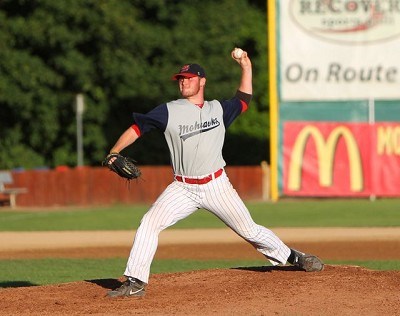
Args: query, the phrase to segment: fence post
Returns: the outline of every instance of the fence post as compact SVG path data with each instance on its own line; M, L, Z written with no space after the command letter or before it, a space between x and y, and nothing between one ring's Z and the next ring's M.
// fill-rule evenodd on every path
M267 162L266 161L262 161L261 163L262 175L262 200L265 201L269 201L270 199L270 168Z

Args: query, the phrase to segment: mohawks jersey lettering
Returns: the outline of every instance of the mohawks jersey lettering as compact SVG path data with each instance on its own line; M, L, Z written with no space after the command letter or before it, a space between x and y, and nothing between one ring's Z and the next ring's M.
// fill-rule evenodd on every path
M224 143L225 133L226 129L245 108L242 102L239 98L235 97L233 99L222 101L205 101L201 108L185 99L181 99L173 101L160 105L146 114L140 114L134 113L134 121L138 126L142 134L149 131L154 128L158 128L164 132L165 138L169 148L173 170L176 175L182 175L190 177L195 177L209 174L225 166L226 164L222 156L222 148Z

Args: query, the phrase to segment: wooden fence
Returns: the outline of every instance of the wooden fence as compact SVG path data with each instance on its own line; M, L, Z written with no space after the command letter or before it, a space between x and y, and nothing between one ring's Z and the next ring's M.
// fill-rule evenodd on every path
M60 168L52 170L34 170L18 172L12 172L14 182L11 186L27 188L27 193L17 195L17 207L44 207L67 206L87 206L119 204L152 203L170 182L174 181L171 166L141 166L142 175L140 179L128 182L122 179L104 167L92 167ZM265 173L261 166L234 166L225 168L229 178L243 200L256 200L265 199Z

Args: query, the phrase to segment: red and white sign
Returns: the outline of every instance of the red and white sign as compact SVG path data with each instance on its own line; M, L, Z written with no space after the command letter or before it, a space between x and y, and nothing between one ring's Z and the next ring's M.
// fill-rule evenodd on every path
M400 196L400 123L381 123L371 124L365 123L309 122L285 122L283 129L283 194L289 196L373 196Z

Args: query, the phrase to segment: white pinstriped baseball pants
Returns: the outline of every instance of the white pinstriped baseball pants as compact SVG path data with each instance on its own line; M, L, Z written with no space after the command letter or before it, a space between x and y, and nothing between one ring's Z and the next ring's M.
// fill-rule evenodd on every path
M175 181L166 188L142 219L134 240L124 275L130 277L134 277L144 282L148 283L150 272L150 267L158 245L158 236L161 231L190 215L201 207L211 212L264 255L274 265L281 263L285 264L290 254L290 249L270 230L254 222L247 208L231 184L224 171L221 176L205 184L187 184Z

